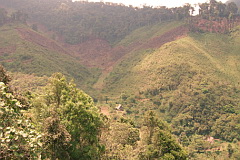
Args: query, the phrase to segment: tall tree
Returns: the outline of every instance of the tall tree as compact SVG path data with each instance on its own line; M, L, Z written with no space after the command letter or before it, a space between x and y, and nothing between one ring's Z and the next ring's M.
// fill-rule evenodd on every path
M150 111L147 115L145 119L145 124L144 124L147 128L147 145L144 147L146 148L145 152L140 153L139 158L142 159L171 159L182 160L187 159L187 154L184 150L178 143L174 137L171 133L169 128L167 124L164 122L158 119L152 111Z
M0 8L0 25L4 24L7 20L8 19L7 14L7 12L4 8Z
M52 76L44 94L39 96L43 98L35 101L38 101L36 108L40 108L40 112L38 116L42 116L41 120L43 121L48 120L52 125L48 126L47 124L44 129L44 130L53 135L59 135L59 142L61 143L56 143L55 148L61 149L61 152L65 148L68 154L62 152L64 155L58 155L57 159L58 158L64 157L66 160L70 155L70 159L99 159L104 147L99 143L100 130L103 123L102 119L99 113L97 108L94 106L93 101L89 96L82 91L76 88L76 85L72 82L67 82L66 78L60 73L57 73ZM70 147L66 146L67 141L69 141ZM58 150L52 151L56 153ZM53 148L52 144L49 146ZM54 139L51 140L53 143ZM58 126L60 128L55 128Z

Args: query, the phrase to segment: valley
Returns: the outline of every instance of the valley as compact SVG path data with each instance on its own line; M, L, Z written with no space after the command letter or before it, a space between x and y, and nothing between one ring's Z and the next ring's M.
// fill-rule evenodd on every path
M158 159L188 159L199 160L203 159L232 160L238 159L240 155L240 126L240 29L238 1L223 3L214 0L200 4L200 15L192 16L192 6L187 4L181 7L171 8L162 7L156 8L148 6L137 8L112 3L59 0L44 0L40 1L22 0L12 0L6 1L0 0L0 64L6 69L0 68L1 92L1 107L20 108L11 110L2 109L0 121L5 134L0 138L4 139L4 146L0 153L0 159L4 157L16 159L29 155L34 159L39 155L43 159L127 159L153 160ZM14 125L17 134L23 139L11 139L12 143L7 143L8 127L12 128L10 123L5 123L5 119L19 121L20 128ZM23 132L33 137L39 132L40 137L28 140L36 147L33 151L27 144ZM32 132L25 130L29 122L34 126ZM11 144L25 148L24 153L19 149ZM13 112L14 117L9 116ZM36 140L40 144L34 144Z

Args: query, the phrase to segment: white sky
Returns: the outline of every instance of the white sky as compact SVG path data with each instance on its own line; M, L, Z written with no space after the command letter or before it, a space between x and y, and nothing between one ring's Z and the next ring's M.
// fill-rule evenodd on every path
M107 2L122 3L126 5L140 6L144 4L150 6L160 6L175 7L184 5L186 3L194 4L203 3L209 0L88 0L89 2L92 1L96 2L99 1ZM228 0L221 0L222 2L226 2ZM74 0L76 1L78 0Z

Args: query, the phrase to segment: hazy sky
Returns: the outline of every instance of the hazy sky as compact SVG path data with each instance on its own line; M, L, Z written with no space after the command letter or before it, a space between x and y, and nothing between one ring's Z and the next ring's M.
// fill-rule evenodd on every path
M144 4L152 6L163 6L172 7L181 6L186 3L194 4L203 3L209 0L103 0L101 1L107 2L122 3L126 5L140 6L140 5ZM94 1L96 2L101 0L88 0L90 3L90 1ZM228 0L222 0L222 2L226 2Z

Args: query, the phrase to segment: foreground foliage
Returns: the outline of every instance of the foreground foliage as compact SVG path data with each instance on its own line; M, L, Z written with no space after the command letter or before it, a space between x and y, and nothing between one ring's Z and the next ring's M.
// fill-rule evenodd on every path
M99 110L94 106L92 98L77 88L73 82L67 82L66 78L61 73L56 73L51 77L47 86L42 89L40 94L36 94L28 93L28 103L21 105L20 101L10 92L8 87L2 82L0 82L0 97L1 103L0 122L2 133L0 134L1 142L0 158L3 159L68 159L125 159L164 159L168 158L181 159L187 159L187 154L177 142L164 122L157 119L153 113L146 114L146 122L140 129L135 127L134 123L126 119L122 118L114 120L109 119L99 114ZM2 67L2 74L1 78L9 82L8 76ZM130 154L126 152L132 151Z
M45 156L48 157L64 159L79 159L80 156L82 160L83 159L97 159L101 154L104 150L103 146L99 143L100 127L102 126L103 122L97 108L93 105L93 101L91 97L90 97L82 91L76 88L76 86L72 82L68 83L63 75L59 73L52 76L49 83L46 87L45 91L42 95L38 95L34 101L35 106L34 110L36 118L36 122L40 122L39 125L43 125L40 130L44 133L44 146L47 148Z
M41 134L38 132L36 130L30 119L23 115L24 111L23 106L17 98L10 92L8 87L2 82L0 82L0 131L1 129L0 138L0 159L36 159L40 155L41 149L40 150L41 144ZM5 72L1 67L0 75L0 79L7 83L8 81L8 76Z
M177 138L171 133L171 130L167 123L157 118L155 114L151 111L145 114L144 123L137 129L133 121L124 118L120 116L115 120L110 120L109 124L109 128L103 132L101 140L106 147L106 152L102 159L115 159L120 160L125 159L130 160L138 160L161 159L170 159L183 160L187 159L188 155L184 148L177 142Z

